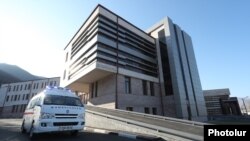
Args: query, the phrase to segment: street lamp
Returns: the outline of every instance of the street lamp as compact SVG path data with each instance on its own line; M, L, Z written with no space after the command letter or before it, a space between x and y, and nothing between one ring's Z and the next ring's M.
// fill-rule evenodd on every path
M247 96L243 98L242 97L243 104L245 108L246 113L248 116L248 113L244 100L245 99L249 97Z

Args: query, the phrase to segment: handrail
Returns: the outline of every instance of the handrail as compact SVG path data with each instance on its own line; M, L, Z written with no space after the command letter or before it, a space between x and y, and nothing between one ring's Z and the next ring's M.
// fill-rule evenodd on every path
M161 116L158 115L154 115L142 113L130 111L117 109L108 109L106 110L110 110L122 113L127 113L140 116L148 118L150 118L162 120L166 120L178 123L181 123L185 124L200 127L198 126L203 127L204 125L208 125L208 123L204 123L195 121L191 121L187 120L174 118ZM87 107L97 108L105 110L107 109L106 108L97 107L93 106L89 106L89 104Z
M155 125L150 124L141 122L139 121L132 120L124 118L111 115L104 113L93 111L87 109L86 112L89 113L100 116L110 119L116 120L120 122L124 122L124 123L141 127L156 131L156 132L161 133L165 133L171 136L174 136L174 138L179 138L180 140L184 139L191 140L203 140L203 136L199 135L197 135L181 131L179 131L167 128L162 127Z

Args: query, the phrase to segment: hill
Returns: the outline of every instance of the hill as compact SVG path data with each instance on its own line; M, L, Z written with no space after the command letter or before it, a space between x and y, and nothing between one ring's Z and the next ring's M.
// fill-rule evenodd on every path
M31 74L27 71L15 65L11 65L3 63L0 63L0 84L7 83L11 83L15 82L26 81L40 79L44 78L45 77L36 76Z

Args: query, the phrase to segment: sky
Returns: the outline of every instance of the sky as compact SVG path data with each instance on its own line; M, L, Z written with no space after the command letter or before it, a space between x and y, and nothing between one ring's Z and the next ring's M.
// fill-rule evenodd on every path
M203 90L212 89L229 88L232 96L242 97L250 96L250 25L250 1L246 0L148 0L52 0L0 0L0 63L6 63L19 66L33 74L46 77L53 77L62 76L64 59L63 49L97 5L99 3L143 30L147 29L165 17L169 17L192 37L195 54Z

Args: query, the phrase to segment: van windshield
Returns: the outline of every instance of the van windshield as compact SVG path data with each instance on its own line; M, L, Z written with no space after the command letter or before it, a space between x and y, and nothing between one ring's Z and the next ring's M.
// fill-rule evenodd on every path
M46 95L44 99L44 105L61 105L74 106L78 106L83 107L83 105L80 100L79 98L73 97L64 96L52 95Z

